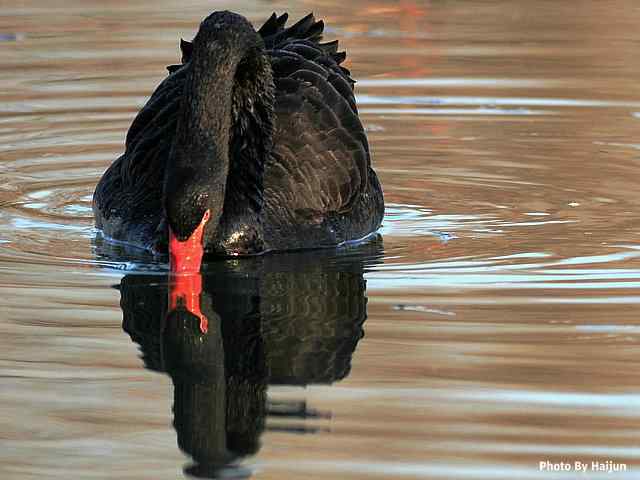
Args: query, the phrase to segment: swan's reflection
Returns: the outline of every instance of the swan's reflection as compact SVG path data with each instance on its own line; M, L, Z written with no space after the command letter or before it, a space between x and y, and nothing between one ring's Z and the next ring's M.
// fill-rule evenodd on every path
M256 453L260 447L259 437L265 429L267 415L288 419L309 418L319 414L308 409L304 402L267 402L267 385L281 384L292 385L327 384L343 379L349 372L353 353L363 333L366 309L364 269L381 258L382 244L377 240L360 246L336 251L300 252L237 260L222 260L208 264L202 276L201 312L207 319L207 329L201 329L200 319L181 306L167 313L170 296L166 276L132 274L124 277L120 285L123 328L140 347L146 368L170 374L174 385L174 423L180 448L196 462L187 469L188 473L202 477L248 477L251 473L235 463L242 457ZM279 429L309 432L299 421L289 428L278 421Z

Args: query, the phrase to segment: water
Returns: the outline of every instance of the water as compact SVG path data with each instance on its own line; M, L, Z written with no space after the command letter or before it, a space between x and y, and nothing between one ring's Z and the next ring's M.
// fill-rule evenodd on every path
M640 113L639 11L632 1L582 2L304 2L291 12L294 18L313 10L347 49L358 87L360 107L388 204L381 240L341 251L215 263L204 277L210 330L202 338L189 318L165 318L168 282L163 265L140 255L119 255L96 239L90 208L92 189L107 165L120 153L129 122L178 54L178 38L191 38L200 19L212 8L240 10L256 22L288 6L281 2L135 2L104 7L100 2L22 2L0 8L0 474L3 479L60 478L181 478L192 473L279 478L576 479L576 472L542 472L538 462L610 461L627 464L627 473L589 472L588 478L635 478L640 461L639 369L640 227L637 221Z

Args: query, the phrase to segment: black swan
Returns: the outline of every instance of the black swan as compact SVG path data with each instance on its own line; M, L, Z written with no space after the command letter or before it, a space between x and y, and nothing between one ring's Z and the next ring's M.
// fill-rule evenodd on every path
M257 32L242 15L225 11L212 13L201 24L193 42L181 41L182 64L167 67L170 72L135 118L127 134L125 152L107 170L95 189L93 204L96 224L106 238L127 242L157 252L169 252L172 272L198 272L204 254L229 256L257 254L272 251L328 247L363 238L379 228L384 210L383 193L371 164L367 137L358 117L350 72L341 65L347 54L337 51L338 41L320 43L325 24L309 15L286 29L287 14L271 16Z

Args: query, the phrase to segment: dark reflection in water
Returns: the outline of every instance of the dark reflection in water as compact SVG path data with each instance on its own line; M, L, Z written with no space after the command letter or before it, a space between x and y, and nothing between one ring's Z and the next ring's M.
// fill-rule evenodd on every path
M346 377L350 371L352 355L363 334L366 306L364 271L367 266L378 262L382 255L382 241L376 240L361 246L342 250L292 253L237 260L223 260L210 263L202 276L201 312L208 319L208 327L204 332L200 327L200 319L182 307L168 312L170 286L167 276L131 274L124 277L120 285L123 328L140 347L145 365L148 369L169 374L174 384L174 421L179 447L196 461L185 472L200 477L250 477L252 472L236 463L242 458L258 451L267 416L279 417L278 427L271 428L297 433L309 433L315 430L300 425L299 419L322 415L307 408L305 402L270 402L267 398L267 385L289 385L330 384Z

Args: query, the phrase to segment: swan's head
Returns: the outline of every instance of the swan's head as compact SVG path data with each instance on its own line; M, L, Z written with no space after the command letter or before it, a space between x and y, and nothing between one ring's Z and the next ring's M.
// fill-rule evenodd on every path
M207 183L201 184L197 175L183 183L167 181L165 185L165 211L168 227L168 244L171 272L178 274L190 274L199 272L201 264L207 245L211 244L215 235L222 211L223 199L209 191L210 187Z

